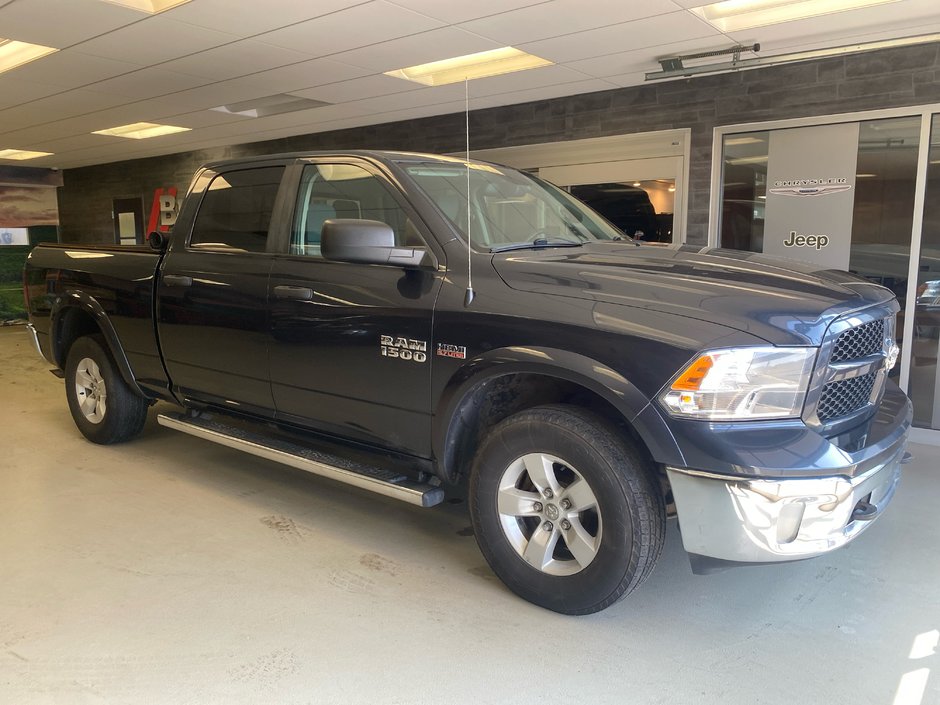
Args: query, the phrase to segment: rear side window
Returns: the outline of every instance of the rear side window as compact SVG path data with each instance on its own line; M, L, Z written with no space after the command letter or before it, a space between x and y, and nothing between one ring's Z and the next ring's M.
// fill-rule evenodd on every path
M265 252L270 223L276 197L285 167L278 166L232 171L215 176L208 186L196 217L190 243L190 247L203 248L224 247L251 252Z

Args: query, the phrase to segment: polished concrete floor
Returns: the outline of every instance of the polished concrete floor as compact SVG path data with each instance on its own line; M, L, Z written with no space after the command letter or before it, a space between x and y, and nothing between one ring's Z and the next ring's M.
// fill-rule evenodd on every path
M916 705L940 702L940 515L940 449L917 445L893 505L881 522L848 548L820 559L784 566L748 568L707 577L692 576L675 527L671 525L661 562L648 582L628 599L593 617L569 618L541 610L513 596L491 575L469 532L464 504L423 510L354 490L156 426L152 418L142 438L118 447L97 447L83 440L70 420L61 381L49 374L21 328L0 328L0 655L0 703L22 705L96 703L432 704L453 703L830 703Z

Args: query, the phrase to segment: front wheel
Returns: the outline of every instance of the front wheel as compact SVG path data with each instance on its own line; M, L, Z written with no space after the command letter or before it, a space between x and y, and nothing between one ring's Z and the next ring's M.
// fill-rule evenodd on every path
M602 418L580 408L559 405L539 407L520 412L499 423L487 437L475 461L470 480L470 508L476 539L489 565L511 590L537 605L566 614L589 614L603 609L630 593L649 575L661 551L665 529L665 506L647 464L635 447Z
M93 442L101 444L109 444L127 440L139 434L146 420L149 403L130 388L122 377L105 346L104 340L100 335L81 337L70 348L67 356L65 373L66 391L69 407L74 421L84 436Z

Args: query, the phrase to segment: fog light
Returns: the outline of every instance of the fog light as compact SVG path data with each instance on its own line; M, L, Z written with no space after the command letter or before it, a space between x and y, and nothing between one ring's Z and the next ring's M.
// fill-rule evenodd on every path
M778 518L777 525L777 540L779 544L786 544L795 540L801 527L802 519L804 514L805 506L802 502L792 502L783 507Z

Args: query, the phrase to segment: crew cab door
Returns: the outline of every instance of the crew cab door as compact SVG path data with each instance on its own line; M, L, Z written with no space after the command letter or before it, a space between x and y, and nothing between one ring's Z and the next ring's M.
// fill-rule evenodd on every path
M270 356L272 389L279 420L353 440L416 455L430 457L431 415L430 393L433 307L445 273L434 266L420 269L325 260L320 254L320 232L325 219L373 219L391 225L399 245L426 245L427 235L409 204L372 163L346 158L339 160L310 160L297 167L297 196L290 236L284 254L275 258L270 278L271 326Z
M218 173L208 171L199 176L190 195L199 208L190 218L185 206L177 226L190 231L176 231L161 269L157 297L158 334L165 364L176 393L186 399L214 404L264 416L274 416L274 404L270 382L268 352L269 341L268 280L273 260L271 232L275 231L277 219L272 217L286 165L282 164L245 165Z

